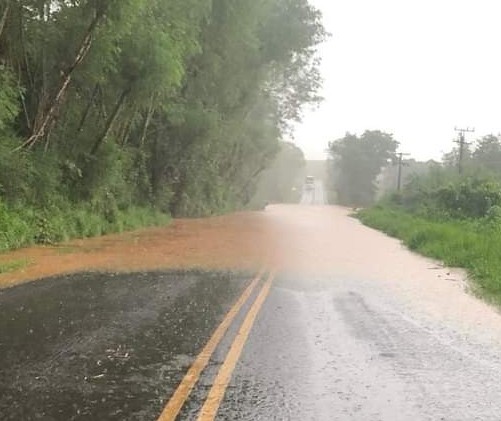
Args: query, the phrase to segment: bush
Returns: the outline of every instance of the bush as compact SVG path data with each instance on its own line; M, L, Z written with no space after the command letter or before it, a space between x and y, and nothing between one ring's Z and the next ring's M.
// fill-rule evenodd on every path
M501 206L501 183L491 178L476 175L463 178L448 174L444 171L441 179L435 174L416 177L409 183L405 187L401 193L390 195L385 199L385 203L402 208L411 213L439 220L450 218L468 219L469 218L484 218L493 206Z
M11 207L4 203L0 203L0 250L14 249L35 244L48 245L74 238L83 238L135 229L146 226L156 226L168 224L170 218L167 214L148 208L132 207L126 210L117 211L114 221L110 221L106 213L98 213L90 204L72 205L67 204L62 208L53 207L42 209L37 209L30 207Z

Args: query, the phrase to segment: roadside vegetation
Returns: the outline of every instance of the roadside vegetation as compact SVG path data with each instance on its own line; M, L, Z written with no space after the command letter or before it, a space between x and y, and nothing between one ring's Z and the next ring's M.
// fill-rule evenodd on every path
M0 249L101 234L167 222L168 216L199 216L220 213L248 206L254 196L259 177L283 147L281 140L292 122L300 120L302 105L318 103L317 91L320 84L315 48L325 37L318 12L305 0L99 0L68 1L64 0L1 0L0 5Z
M124 210L114 209L108 211L103 209L96 213L94 205L71 205L67 203L65 206L38 208L20 205L9 207L4 205L0 207L0 251L19 248L37 244L48 245L68 240L72 238L81 238L98 236L113 233L133 230L141 227L166 225L170 220L169 215L151 207L130 207Z
M0 274L12 272L26 267L30 264L30 261L26 259L17 259L19 260L14 260L6 262L0 263Z
M501 144L500 138L490 135L478 140L472 150L464 149L462 156L462 173L458 174L458 160L460 155L456 149L445 155L442 163L429 163L427 171L420 170L414 173L409 173L409 169L404 168L408 173L401 191L389 193L376 203L360 211L356 215L364 224L383 231L389 235L401 239L406 246L424 255L441 260L448 266L465 268L473 279L476 293L497 304L501 304ZM374 189L377 185L377 180L373 177Z
M378 130L364 132L361 136L349 132L342 138L329 143L329 152L330 158L328 168L330 182L327 186L329 201L349 206L365 206L373 202L376 194L376 186L375 181L377 176L390 160L394 160L398 143L392 135Z

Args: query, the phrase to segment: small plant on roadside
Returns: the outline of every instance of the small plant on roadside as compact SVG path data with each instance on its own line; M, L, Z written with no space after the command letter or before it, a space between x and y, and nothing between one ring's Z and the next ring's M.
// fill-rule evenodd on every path
M12 272L23 268L29 265L31 261L24 259L21 259L17 260L9 261L1 263L0 264L0 274Z

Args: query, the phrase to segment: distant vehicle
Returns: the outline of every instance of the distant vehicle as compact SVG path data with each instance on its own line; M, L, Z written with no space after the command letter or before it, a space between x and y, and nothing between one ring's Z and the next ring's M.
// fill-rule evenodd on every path
M314 186L315 180L313 176L306 176L305 181L305 188L306 190L310 190L314 189Z

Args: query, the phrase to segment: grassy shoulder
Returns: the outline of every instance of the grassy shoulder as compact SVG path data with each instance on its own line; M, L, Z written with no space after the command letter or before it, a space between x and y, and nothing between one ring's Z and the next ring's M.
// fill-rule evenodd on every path
M16 259L18 260L13 260L1 263L0 264L0 274L8 273L24 268L30 264L30 261L26 259Z
M76 238L94 237L108 234L134 230L143 227L167 225L170 220L170 216L151 208L133 207L123 210L116 209L110 210L97 210L89 205L47 209L37 209L29 207L10 207L0 203L0 251L10 250L25 247L36 244L53 244Z
M453 219L433 220L417 215L411 214L401 209L382 206L376 206L359 212L355 215L366 225L382 231L391 236L401 239L410 249L429 257L443 261L446 265L466 269L474 282L476 293L493 302L501 305L501 260L499 252L501 248L501 227L499 223L487 219L477 220L459 220Z

